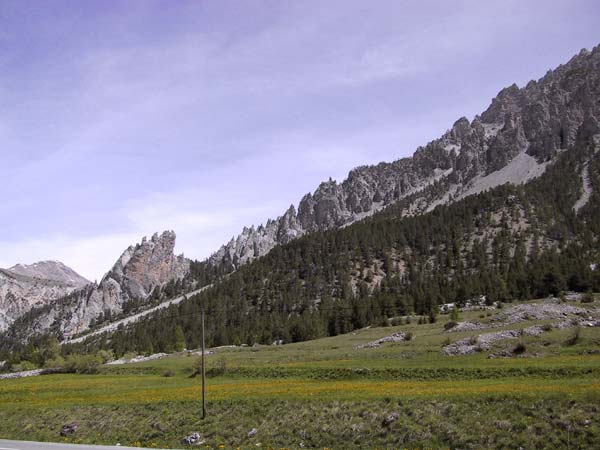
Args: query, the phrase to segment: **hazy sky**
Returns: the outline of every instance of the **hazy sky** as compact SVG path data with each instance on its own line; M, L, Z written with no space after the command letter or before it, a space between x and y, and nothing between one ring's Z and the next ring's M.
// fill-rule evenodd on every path
M0 11L0 267L46 259L62 260L86 277L99 279L112 265L125 247L156 231L173 228L178 234L177 251L197 259L207 257L245 225L258 224L278 215L329 176L341 181L353 166L410 156L415 148L444 133L458 117L479 114L500 89L515 82L521 85L566 61L581 49L599 44L600 1L435 1L257 1L148 1L43 1L1 0Z

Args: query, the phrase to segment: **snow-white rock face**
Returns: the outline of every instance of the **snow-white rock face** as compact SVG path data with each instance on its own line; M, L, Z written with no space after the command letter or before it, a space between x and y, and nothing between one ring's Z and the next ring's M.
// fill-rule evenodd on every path
M586 133L598 133L598 119L600 115L600 45L591 52L583 50L566 64L548 73L538 81L530 81L523 89L513 85L501 91L486 111L472 121L462 117L440 138L418 149L412 157L373 166L365 166L354 169L342 183L330 180L321 184L314 192L304 196L296 209L292 206L281 216L258 227L245 228L241 234L219 249L209 260L213 264L225 263L235 268L267 253L277 245L284 244L307 233L341 227L370 216L401 199L409 198L411 203L405 210L405 214L417 214L429 211L439 205L454 201L506 183L521 184L541 175L560 153L571 148Z
M106 313L117 314L122 312L124 304L131 300L146 300L154 288L165 284L173 280L185 277L189 273L190 261L183 257L174 255L176 234L171 231L165 231L160 235L156 234L149 240L144 238L141 243L126 249L110 271L102 279L100 283L89 284L54 303L51 308L41 308L24 324L19 324L19 330L11 328L12 334L25 338L36 332L44 332L50 330L60 333L67 338L88 329L93 320Z
M60 262L52 261L46 261L28 265L19 264L8 269L0 269L0 331L4 331L10 324L33 308L51 304L59 299L90 282Z

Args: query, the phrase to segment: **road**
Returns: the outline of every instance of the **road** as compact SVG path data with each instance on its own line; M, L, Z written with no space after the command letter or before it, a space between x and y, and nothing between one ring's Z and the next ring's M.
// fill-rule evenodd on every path
M81 445L58 443L37 442L6 440L0 439L0 450L98 450L133 449L134 447L116 446L92 445ZM139 446L134 448L139 449Z

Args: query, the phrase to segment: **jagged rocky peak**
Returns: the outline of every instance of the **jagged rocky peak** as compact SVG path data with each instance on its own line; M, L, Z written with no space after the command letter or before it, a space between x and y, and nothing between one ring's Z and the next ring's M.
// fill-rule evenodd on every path
M189 261L181 255L177 257L174 253L176 241L176 234L172 231L165 231L161 234L156 233L148 240L145 236L138 245L128 247L123 253L112 268L104 277L101 284L108 283L110 278L120 284L122 289L125 289L131 298L143 298L149 295L154 287L165 283L174 279L183 278L189 270Z
M82 287L91 282L80 275L72 269L61 262L57 261L41 261L29 265L23 264L18 264L6 270L14 273L30 277L61 282L69 286L78 287Z
M98 284L89 284L78 290L72 291L69 296L64 296L53 303L52 308L38 310L28 323L26 331L14 326L8 330L14 335L30 335L35 332L42 333L51 330L67 338L88 329L93 321L104 315L121 313L126 302L135 300L137 304L143 305L154 289L171 281L184 278L189 272L190 261L181 255L177 257L174 253L176 237L174 231L166 231L161 234L155 234L149 239L143 238L141 242L126 249Z
M399 200L410 196L412 202L405 214L419 214L430 210L437 206L508 182L521 183L541 174L559 153L572 147L584 130L589 135L597 124L600 115L600 45L589 52L583 50L566 64L550 71L538 81L530 81L523 89L514 84L501 90L484 113L470 121L465 117L458 119L442 137L418 148L412 157L373 166L362 166L352 170L342 184L331 180L321 183L313 193L306 194L299 203L297 211L292 207L276 220L269 220L264 227L246 229L208 259L212 264L228 263L236 267L265 254L274 247L311 232L344 226L367 217ZM435 194L429 187L435 183Z

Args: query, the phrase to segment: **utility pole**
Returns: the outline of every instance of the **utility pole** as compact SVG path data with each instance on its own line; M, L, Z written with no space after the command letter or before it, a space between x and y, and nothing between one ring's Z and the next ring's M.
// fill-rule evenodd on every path
M201 353L202 351L201 358L202 382L202 419L206 418L206 396L205 373L205 317L204 308L203 306L201 317L201 334L202 344Z

